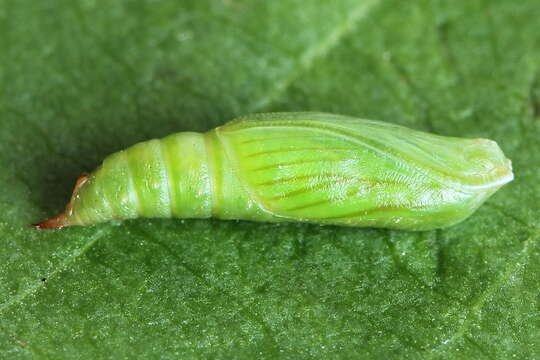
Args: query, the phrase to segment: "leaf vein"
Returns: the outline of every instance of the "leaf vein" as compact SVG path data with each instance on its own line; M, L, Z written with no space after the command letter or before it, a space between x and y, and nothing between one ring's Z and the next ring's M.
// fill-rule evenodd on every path
M453 343L457 340L462 338L464 339L467 335L466 333L470 328L472 321L472 315L476 315L490 298L494 296L496 292L504 287L510 279L513 273L517 270L529 253L531 245L540 235L540 231L538 231L529 236L525 241L522 249L517 257L517 260L512 264L508 266L506 270L500 278L492 283L492 285L488 287L484 293L483 292L469 309L469 315L458 329L455 334L434 348L431 352L431 358L435 355L436 351L444 347L449 344Z
M308 48L301 56L295 67L293 67L289 75L277 82L275 86L270 91L268 95L260 99L250 106L248 108L253 112L266 107L274 101L291 86L300 75L309 71L318 59L323 58L334 48L340 44L344 37L353 31L361 20L365 18L372 8L380 2L380 0L368 0L360 2L349 13L349 14L342 22L337 24L334 29L324 38L319 42L313 46Z
M48 274L47 278L50 279L56 275L64 270L79 257L87 252L98 240L102 238L107 231L107 228L96 231L93 235L82 247L74 250L72 254L66 257L53 271ZM43 282L37 280L36 283L28 287L24 290L7 301L0 306L0 313L4 312L8 308L15 304L20 302L30 295L35 293L44 287Z

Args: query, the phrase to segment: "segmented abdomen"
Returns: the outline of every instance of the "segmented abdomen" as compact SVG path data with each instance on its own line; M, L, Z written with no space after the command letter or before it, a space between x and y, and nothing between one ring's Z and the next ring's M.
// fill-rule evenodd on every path
M124 219L140 217L208 217L212 216L212 190L209 176L206 146L204 136L198 133L178 133L162 139L143 142L109 156L95 172L91 174L75 200L73 209L74 223L88 224L111 219Z
M73 200L71 224L84 225L114 219L125 219L141 217L151 217L204 218L215 217L224 219L271 220L273 216L265 212L251 199L243 188L224 151L214 130L204 134L188 132L174 134L164 138L143 142L109 156L98 169L90 175Z

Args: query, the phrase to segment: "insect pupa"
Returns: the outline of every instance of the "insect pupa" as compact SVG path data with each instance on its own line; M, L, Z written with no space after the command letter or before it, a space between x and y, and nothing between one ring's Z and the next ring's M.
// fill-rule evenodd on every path
M205 133L183 132L139 143L107 157L95 171L79 178L65 211L53 218L35 225L41 229L58 228L77 225L89 225L114 219L128 219L140 217L236 219L271 222L286 222L295 221L322 224L389 228L409 230L423 230L446 227L464 220L498 189L513 179L511 163L494 141L439 136L388 123L323 113L272 113L243 116Z

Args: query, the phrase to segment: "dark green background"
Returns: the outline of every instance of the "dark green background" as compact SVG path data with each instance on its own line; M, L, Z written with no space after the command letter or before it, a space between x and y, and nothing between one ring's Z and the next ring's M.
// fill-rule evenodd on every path
M282 0L278 1L216 0L155 1L131 0L0 0L0 358L81 359L176 358L289 358L530 359L540 357L540 167L540 3L536 0L451 0L413 1L391 0ZM250 111L284 111L317 110L384 120L444 135L494 138L513 161L516 179L502 189L465 222L448 229L418 233L294 224L270 224L209 220L140 220L53 231L36 231L27 225L61 211L78 174L95 168L104 156L137 142L183 130L206 130Z

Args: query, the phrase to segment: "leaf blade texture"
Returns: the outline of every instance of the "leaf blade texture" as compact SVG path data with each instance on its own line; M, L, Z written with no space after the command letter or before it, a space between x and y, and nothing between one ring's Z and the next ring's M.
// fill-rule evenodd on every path
M187 1L177 2L113 1L105 9L100 2L59 0L35 2L1 0L0 5L0 165L0 226L2 247L0 254L0 357L13 359L162 358L355 358L499 359L540 357L538 280L540 244L538 168L540 161L538 107L539 9L537 1L454 1L450 2L356 1L309 2ZM492 197L472 217L449 229L415 233L382 230L201 220L177 221L148 220L39 233L27 225L53 214L63 206L79 173L95 168L105 156L141 141L180 131L207 131L241 114L265 111L321 111L382 120L445 136L494 139L512 160L516 179Z

